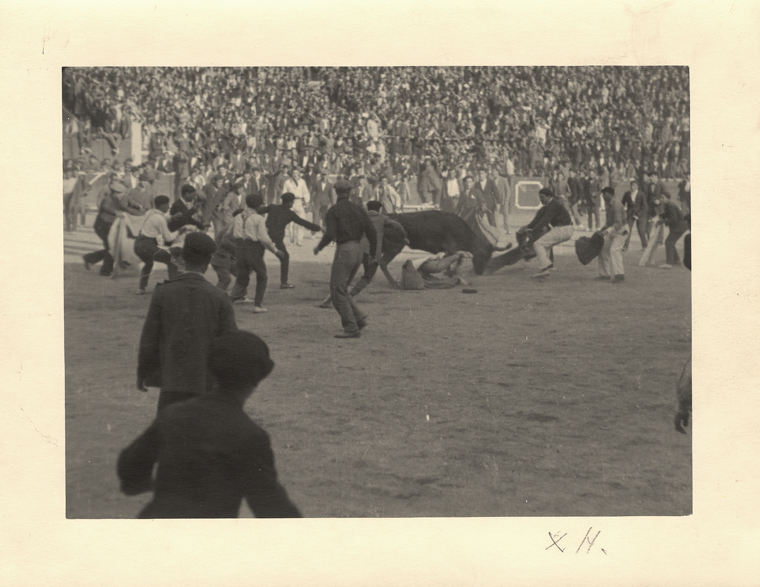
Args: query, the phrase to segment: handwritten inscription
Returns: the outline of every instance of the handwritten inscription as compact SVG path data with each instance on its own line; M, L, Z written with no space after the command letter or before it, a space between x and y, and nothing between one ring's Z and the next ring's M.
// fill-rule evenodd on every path
M576 542L569 538L563 544L562 542L569 534L561 531L556 533L548 532L551 543L547 546L545 550L557 550L561 553L564 553L568 547L572 548ZM575 554L584 553L589 554L594 546L598 537L602 531L593 532L593 527L590 527L583 538L575 551ZM605 550L599 546L598 548L602 553L607 554Z

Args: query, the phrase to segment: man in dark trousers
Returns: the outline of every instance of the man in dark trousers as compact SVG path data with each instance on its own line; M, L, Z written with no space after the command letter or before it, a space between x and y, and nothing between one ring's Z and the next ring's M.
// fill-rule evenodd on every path
M259 208L259 214L267 214L265 225L269 235L276 247L282 254L279 258L281 266L280 279L280 289L291 289L296 287L288 282L289 266L289 254L284 243L285 231L287 225L293 222L314 232L321 232L321 227L302 218L292 210L295 198L294 194L287 192L281 196L281 203Z
M681 237L690 228L678 206L669 200L657 199L653 201L654 207L654 211L659 217L657 225L664 223L669 229L668 235L665 240L666 262L659 267L665 269L670 269L681 264L680 258L676 248L676 244Z
M214 391L164 409L145 432L120 454L116 469L125 495L134 495L153 490L153 499L139 514L138 518L236 518L244 497L256 517L284 518L302 516L278 480L269 435L249 418L242 407L260 382L270 374L274 366L267 346L260 338L249 332L236 331L215 338L210 346L207 369L219 385ZM153 468L158 463L154 480Z
M366 235L369 243L369 253L372 258L376 257L377 245L376 231L365 210L349 201L352 187L348 181L341 179L334 186L337 197L337 203L329 209L326 216L326 227L324 235L313 251L316 255L331 242L336 241L336 251L331 270L330 291L335 309L339 313L344 331L335 338L359 338L361 329L367 325L367 316L356 304L348 291L349 282L362 262L362 247L360 243L362 236Z
M246 198L246 209L235 217L233 224L232 234L235 244L235 255L237 262L237 274L235 284L229 295L232 301L246 303L251 302L246 296L251 272L256 272L256 286L253 313L263 313L267 311L262 305L268 279L264 256L265 248L281 259L284 254L277 249L268 234L263 217L258 214L258 209L262 207L263 203L261 196L249 194Z
M209 348L214 337L237 330L232 304L226 294L205 280L204 276L216 247L212 238L202 233L195 232L187 235L182 251L185 272L155 288L144 324L138 352L137 386L140 391L147 391L147 387L161 387L158 404L159 412L168 404L185 400L210 391L213 382L206 366Z
M110 230L117 217L123 216L125 212L132 214L140 214L144 211L129 206L124 197L127 190L123 183L114 179L109 185L109 193L103 198L93 227L95 232L101 239L104 245L104 249L83 255L85 269L89 270L91 265L101 262L100 276L110 276L113 270L114 259L110 252L108 238Z

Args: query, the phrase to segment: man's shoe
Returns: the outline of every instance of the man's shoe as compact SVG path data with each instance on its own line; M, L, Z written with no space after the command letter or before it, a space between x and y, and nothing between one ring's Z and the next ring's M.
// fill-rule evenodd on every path
M534 278L543 278L548 276L550 272L550 271L549 267L545 267L538 272L531 276Z
M601 275L597 277L596 276L595 280L600 281L604 281L612 279L609 277L611 276L603 276Z
M362 320L357 321L357 326L359 329L360 330L364 329L367 325L368 323L368 319L366 318L360 319Z
M613 279L610 281L613 283L619 283L624 281L625 279L624 275L620 274L619 275L615 275Z
M287 283L281 283L280 285L280 289L292 289L296 287L297 286Z
M266 313L267 311L268 310L258 305L254 305L253 309L253 313Z
M557 270L553 264L553 263L546 268L544 269L550 271L555 271Z
M83 255L82 257L85 269L88 271L90 270L91 266L89 262L88 263L86 259Z
M147 293L148 292L144 289L139 289L136 291L136 295L146 295Z
M673 268L674 267L670 264L666 263L661 265L658 267L662 269L669 270Z
M231 299L231 302L234 303L253 303L251 302L253 301L246 297L242 297L242 298Z
M335 338L343 339L354 338L360 338L361 334L359 330L358 330L354 332L343 332L339 334L335 335Z

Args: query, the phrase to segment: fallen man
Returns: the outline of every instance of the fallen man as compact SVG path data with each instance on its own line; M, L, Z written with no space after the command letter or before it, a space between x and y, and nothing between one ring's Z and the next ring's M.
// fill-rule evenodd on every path
M434 289L448 289L460 285L469 285L466 281L456 275L463 261L469 255L463 251L455 254L446 256L443 252L433 257L421 258L415 260L409 259L403 264L400 285L401 289L409 290ZM446 277L436 276L445 272Z

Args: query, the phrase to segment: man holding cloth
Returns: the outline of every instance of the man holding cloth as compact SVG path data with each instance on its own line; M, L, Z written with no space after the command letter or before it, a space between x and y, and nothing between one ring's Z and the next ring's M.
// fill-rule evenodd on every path
M361 329L367 325L367 316L356 304L348 291L349 282L362 262L363 255L361 239L365 234L369 243L369 258L375 258L377 251L377 242L376 231L365 210L349 201L352 187L348 181L341 179L334 186L337 197L337 203L329 209L326 215L326 227L324 235L313 251L315 256L332 241L336 242L336 249L330 277L330 291L334 307L340 316L344 331L335 338L359 338Z

